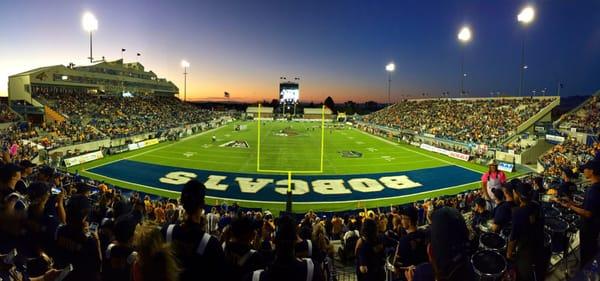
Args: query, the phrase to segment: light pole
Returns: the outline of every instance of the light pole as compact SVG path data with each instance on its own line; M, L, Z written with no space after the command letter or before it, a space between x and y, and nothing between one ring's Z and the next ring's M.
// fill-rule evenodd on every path
M87 32L89 32L90 40L90 53L89 60L90 58L90 63L93 63L92 46L92 32L97 30L98 28L98 22L96 18L92 13L88 12L85 12L82 18L82 23L83 29Z
M391 80L392 74L395 70L395 64L392 62L391 62L387 64L385 68L389 75L388 78L388 104L391 104Z
M184 102L186 101L187 95L187 91L186 87L187 81L187 76L188 72L187 71L190 65L186 60L182 60L181 63L181 65L184 69Z
M528 25L534 20L535 16L535 9L531 6L527 6L521 10L521 11L517 16L517 20L524 26ZM522 44L521 56L520 73L520 79L519 96L523 95L524 79L524 72L527 67L525 64L525 37L523 37Z
M463 26L460 30L457 36L460 42L464 45L465 45L471 40L472 34L471 29L467 26ZM464 90L464 82L465 78L467 75L464 71L464 48L461 54L461 83L460 96L464 95L465 91Z

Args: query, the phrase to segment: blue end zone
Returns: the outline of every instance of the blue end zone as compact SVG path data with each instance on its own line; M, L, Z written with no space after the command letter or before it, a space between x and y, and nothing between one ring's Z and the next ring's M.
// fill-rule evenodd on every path
M294 181L294 202L313 203L340 202L347 202L383 199L410 195L468 184L480 180L482 174L456 166L445 166L432 168L401 172L351 175L292 175ZM192 177L206 183L208 197L218 198L242 201L265 202L285 202L285 191L287 187L287 176L280 175L233 173L182 168L159 165L127 160L122 160L88 170L88 172L122 181L147 187L177 192L181 191L184 183Z

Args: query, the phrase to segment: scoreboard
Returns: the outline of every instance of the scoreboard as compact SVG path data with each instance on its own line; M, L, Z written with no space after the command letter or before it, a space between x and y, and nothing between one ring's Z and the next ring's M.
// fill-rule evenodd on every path
M286 82L284 83L280 83L280 104L297 104L299 100L299 84L297 83L290 82Z

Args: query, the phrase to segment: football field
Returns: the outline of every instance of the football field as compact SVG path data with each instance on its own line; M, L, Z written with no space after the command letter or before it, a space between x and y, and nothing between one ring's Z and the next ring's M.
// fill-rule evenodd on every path
M238 202L241 206L280 210L285 208L285 193L289 186L293 192L294 212L303 212L307 210L334 211L390 206L447 194L452 194L478 187L481 175L487 168L479 165L423 150L413 146L374 136L348 126L327 124L323 128L319 122L273 121L240 121L174 142L166 142L153 146L112 156L99 160L70 168L71 172L77 170L80 174L125 188L176 199L184 183L191 178L196 178L207 185L208 204L214 204Z

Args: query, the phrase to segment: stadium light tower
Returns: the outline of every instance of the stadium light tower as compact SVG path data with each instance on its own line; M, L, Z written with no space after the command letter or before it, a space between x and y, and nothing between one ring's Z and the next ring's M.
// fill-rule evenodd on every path
M524 26L528 26L535 18L535 9L531 6L527 6L521 10L521 11L517 16L517 20ZM523 37L522 44L521 56L520 73L520 79L519 96L523 95L524 79L524 72L527 67L525 64L525 37Z
M98 22L95 16L90 12L85 12L82 18L82 23L83 29L87 32L89 32L90 40L90 53L89 60L90 58L90 63L93 63L92 48L92 33L98 29Z
M181 65L184 69L184 102L186 101L187 93L186 85L187 81L187 76L188 72L187 71L190 66L189 62L185 61L187 60L182 60L181 63Z
M467 26L463 26L460 30L457 36L458 40L464 45L466 45L470 41L472 37L472 33L469 27ZM461 85L460 96L464 95L465 91L464 90L464 82L465 78L467 75L464 70L464 51L463 49L461 56Z
M387 64L385 68L389 75L388 78L388 104L391 104L391 80L392 74L395 70L395 64L392 62L391 62Z

